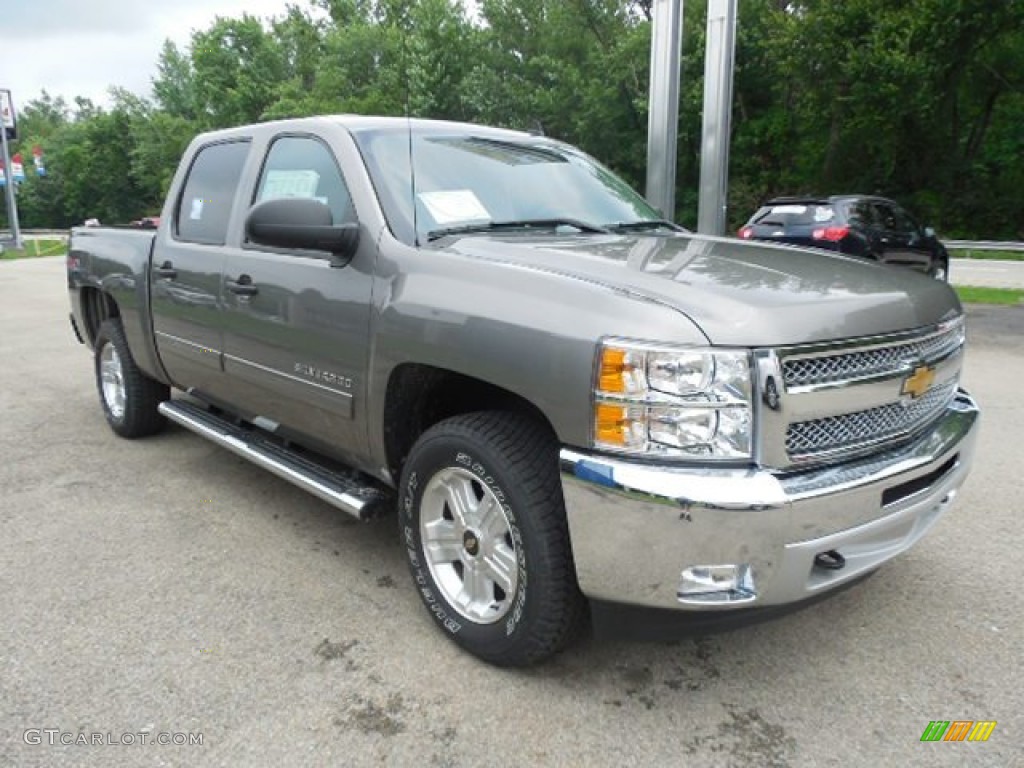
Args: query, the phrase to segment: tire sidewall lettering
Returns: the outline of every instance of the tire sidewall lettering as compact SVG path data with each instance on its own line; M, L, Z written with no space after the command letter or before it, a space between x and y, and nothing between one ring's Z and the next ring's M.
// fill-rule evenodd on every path
M480 633L498 633L507 638L513 637L527 610L528 571L524 542L518 519L505 491L483 462L464 450L453 451L447 459L442 456L419 468L428 476L449 467L458 467L470 472L493 493L508 521L511 535L515 546L518 581L515 598L505 617L493 624L487 625L468 622L453 609L436 587L422 555L422 543L419 531L418 505L422 502L420 491L420 472L413 470L403 486L399 509L403 519L403 541L418 592L437 623L449 634L457 635L467 630Z

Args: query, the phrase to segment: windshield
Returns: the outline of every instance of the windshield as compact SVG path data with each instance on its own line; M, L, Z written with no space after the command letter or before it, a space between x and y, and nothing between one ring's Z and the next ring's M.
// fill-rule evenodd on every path
M578 150L549 140L463 133L413 133L411 140L407 131L383 130L354 133L393 234L409 244L424 244L441 232L513 222L563 222L579 231L587 231L573 222L589 226L590 232L601 227L658 219L661 215L612 172ZM414 232L410 175L410 154L413 159L416 204Z

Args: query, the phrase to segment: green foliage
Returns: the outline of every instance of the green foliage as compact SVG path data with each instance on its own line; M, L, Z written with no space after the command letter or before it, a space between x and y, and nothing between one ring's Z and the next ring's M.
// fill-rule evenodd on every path
M968 286L954 286L961 303L993 304L1002 305L1020 305L1024 300L1024 290Z
M312 0L307 7L292 6L278 19L219 18L180 49L168 41L159 53L152 102L115 89L109 108L78 98L70 105L45 93L22 108L18 146L28 161L34 143L46 150L48 176L38 179L28 163L18 202L25 226L65 226L90 217L119 222L158 212L181 151L195 133L230 125L293 116L349 112L457 119L543 132L583 147L640 188L645 178L651 0ZM1024 1L1013 0L740 0L729 203L735 227L772 194L875 192L897 197L946 237L1024 239ZM691 227L695 223L699 170L706 2L687 2L685 9L675 218Z
M25 242L23 249L4 248L0 253L0 260L11 260L23 258L31 258L64 255L67 251L67 242L62 239L33 239Z
M1024 133L1008 119L1024 108L1021 74L1024 69L1024 3L981 0L843 0L808 0L774 3L749 1L741 4L741 63L760 59L769 78L758 91L765 99L752 116L737 119L733 174L755 184L754 198L782 192L877 192L899 198L948 236L1016 237L1024 206L1021 197L1008 186L992 186L1006 172L1020 182ZM771 143L787 168L757 180L748 172L745 142L768 121L787 119L791 120L782 140ZM752 90L738 81L738 106ZM757 52L742 50L745 36Z

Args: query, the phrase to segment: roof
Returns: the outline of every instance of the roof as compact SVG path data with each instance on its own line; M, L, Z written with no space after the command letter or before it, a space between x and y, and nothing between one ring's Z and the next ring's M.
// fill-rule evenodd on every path
M871 200L885 202L894 202L882 196L850 193L827 196L804 195L790 196L780 196L769 199L764 205L807 204L825 205L854 200Z
M309 130L328 125L340 125L352 133L359 133L371 131L389 132L410 131L417 135L446 132L468 133L512 140L521 140L535 137L525 132L461 122L391 116L371 116L351 114L340 114L287 119L241 126L213 131L203 134L204 141L254 134L261 131L278 132L284 130Z

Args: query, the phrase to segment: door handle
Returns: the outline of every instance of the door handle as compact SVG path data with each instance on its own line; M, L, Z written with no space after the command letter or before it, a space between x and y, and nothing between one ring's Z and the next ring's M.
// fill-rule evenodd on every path
M175 269L170 261L164 261L162 265L154 269L155 274L159 277L172 279L177 277L177 270Z
M225 283L228 290L236 295L245 296L252 296L258 294L258 287L252 283L251 277L246 274L241 274L237 281L228 279Z

